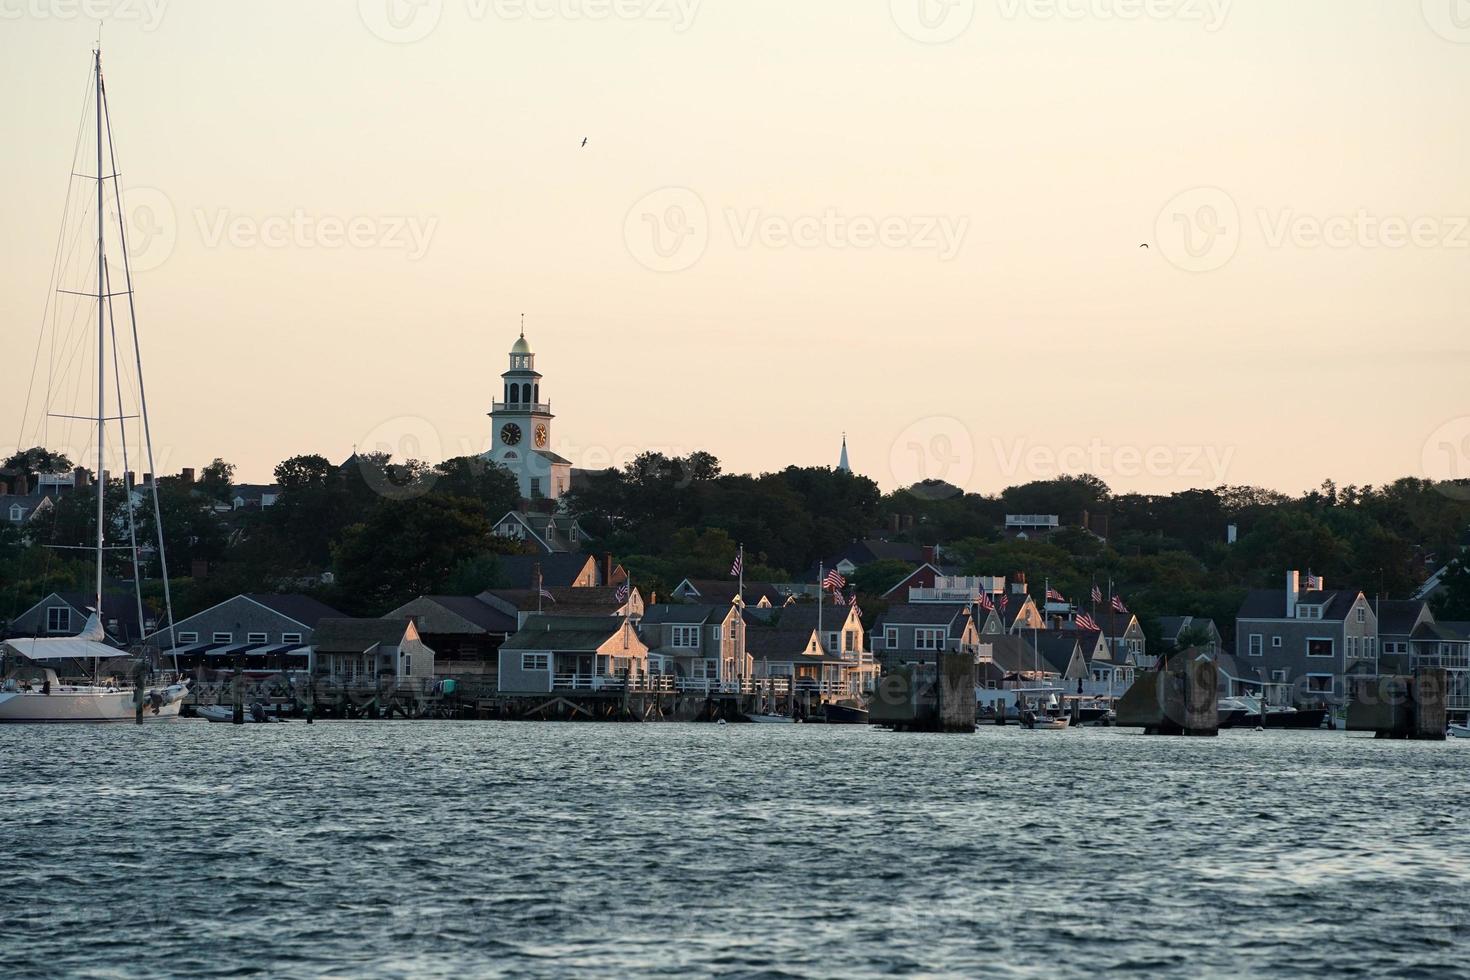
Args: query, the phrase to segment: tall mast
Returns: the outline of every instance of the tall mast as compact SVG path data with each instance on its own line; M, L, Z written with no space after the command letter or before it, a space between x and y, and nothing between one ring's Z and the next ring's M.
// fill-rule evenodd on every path
M95 610L100 622L102 615L105 494L105 407L106 403L105 380L105 268L102 91L99 46L94 52L96 131L96 152L98 272L97 293L98 375L97 424L97 501Z

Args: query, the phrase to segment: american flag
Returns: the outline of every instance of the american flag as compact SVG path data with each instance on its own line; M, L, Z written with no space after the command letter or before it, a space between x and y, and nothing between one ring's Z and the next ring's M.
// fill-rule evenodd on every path
M630 587L629 583L625 581L622 585L619 586L615 593L615 599L620 603L626 602L630 596Z
M1309 591L1321 591L1323 587L1323 580L1322 576L1314 575L1309 571L1306 577L1306 589Z
M549 590L542 586L539 590L539 596L552 602L556 602L555 598Z
M844 597L840 590L833 592L833 604L840 606L844 604Z
M978 607L986 612L993 612L995 608L994 603L988 594L981 593L977 602Z
M1091 599L1094 604L1099 604L1103 602L1103 594L1099 586L1094 583L1091 592Z
M1004 614L1007 610L1009 603L1009 599L1007 594L1002 593L999 602L999 610Z
M839 592L846 587L846 579L835 569L828 571L823 581L823 587L834 592Z
M1117 613L1124 614L1129 613L1121 596L1115 595L1112 599L1111 606L1112 610Z
M1075 618L1075 627L1080 630L1101 632L1100 626L1096 622L1089 614L1079 612Z
M743 569L743 548L735 558L730 571L730 577L734 577L738 578L742 575Z
M1066 603L1066 599L1059 591L1049 586L1046 590L1046 600L1049 602Z
M857 594L855 588L850 591L848 598L848 605L855 607L857 606Z

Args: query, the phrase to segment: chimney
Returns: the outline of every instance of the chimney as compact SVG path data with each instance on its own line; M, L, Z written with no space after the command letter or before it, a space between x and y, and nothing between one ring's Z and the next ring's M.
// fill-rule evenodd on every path
M1011 585L1011 593L1014 595L1025 595L1027 592L1026 574L1022 572L1017 572L1012 576Z
M1297 603L1300 592L1300 571L1292 570L1287 573L1286 580L1286 618L1291 619L1296 618Z
M144 486L151 486L153 482L153 473L145 473L143 476L143 482Z
M27 496L29 493L28 475L22 474L15 477L14 486L16 495L21 496Z
M195 480L195 470L192 468L183 468L180 472L180 478L181 482L187 485L193 484Z
M77 489L87 489L90 485L90 476L84 467L76 467L74 471L74 487Z
M610 551L603 554L602 585L606 587L612 585L613 566L613 557Z
M936 550L935 546L929 545L923 547L922 551L923 555L923 561L932 564L936 562Z
M135 482L135 474L132 470L125 472L125 487L130 490L134 488Z

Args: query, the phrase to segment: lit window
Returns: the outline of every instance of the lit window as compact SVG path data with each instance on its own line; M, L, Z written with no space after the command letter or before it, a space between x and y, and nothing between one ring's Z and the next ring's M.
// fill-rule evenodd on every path
M1317 658L1331 658L1334 654L1334 641L1329 638L1308 638L1307 643L1307 656Z

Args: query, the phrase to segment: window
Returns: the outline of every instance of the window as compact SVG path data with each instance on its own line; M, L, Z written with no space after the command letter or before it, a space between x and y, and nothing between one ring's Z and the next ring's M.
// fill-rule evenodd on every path
M939 628L922 628L915 630L915 648L921 650L939 650L943 648L946 630Z
M1272 636L1272 647L1278 649L1282 647L1283 643L1282 636Z
M844 633L843 651L851 652L856 649L856 630L849 630Z
M1261 657L1263 654L1263 638L1261 634L1250 634L1249 641L1248 655L1252 657Z
M1346 642L1346 656L1351 659L1356 659L1358 654L1358 638L1355 636L1348 636Z
M24 509L19 505L12 505L10 509L10 520L13 522L21 522L24 518Z
M578 529L576 525L574 525L569 528L568 535L570 541L575 542L578 540Z
M1308 638L1306 642L1307 648L1307 656L1315 658L1331 658L1335 653L1334 642L1331 638Z
M1298 607L1297 614L1297 618L1302 619L1322 619L1322 607L1302 605Z
M183 644L193 644L198 642L199 634L196 632L181 632L178 636L178 643Z
M672 644L673 648L692 649L699 647L698 626L673 626L672 631Z
M1361 624L1366 622L1366 617L1367 609L1363 606L1359 606L1356 610L1356 621Z
M729 627L729 640L733 642L738 639L736 622L732 620Z
M404 654L401 656L402 668L402 674L407 675L412 674L412 656L409 654Z
M229 632L216 632L212 634L212 643L219 644L227 644L233 642L233 634Z
M302 633L297 633L282 633L280 638L282 644L302 644Z
M884 643L885 649L895 649L898 645L898 631L896 627L885 627L884 636Z
M531 478L531 498L538 498L542 495L540 478Z
M1273 670L1271 673L1273 683L1282 684L1287 683L1288 677L1288 672L1285 670Z
M1309 693L1320 694L1331 694L1334 690L1334 678L1333 674L1309 673L1306 677L1306 689Z
M247 634L247 643L254 645L262 645L268 643L268 634L263 632L257 633L252 632Z
M528 653L522 654L521 665L522 671L531 672L546 672L549 668L549 655L544 653Z
M69 632L71 627L71 608L64 607L48 607L47 612L47 632Z
M717 644L721 641L721 626L716 625L716 626L711 627L711 640Z

